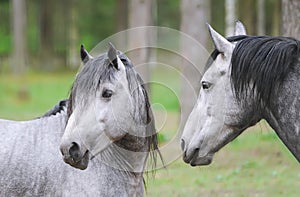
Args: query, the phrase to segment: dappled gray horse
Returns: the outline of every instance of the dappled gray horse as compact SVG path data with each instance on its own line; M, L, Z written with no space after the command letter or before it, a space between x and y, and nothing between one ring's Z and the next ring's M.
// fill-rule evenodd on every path
M64 134L61 141L61 152L65 162L76 168L83 170L87 168L90 160L98 160L111 167L106 172L109 176L105 183L106 184L114 183L109 195L120 194L127 196L142 196L144 187L143 180L143 173L149 153L152 157L152 161L156 162L156 154L158 150L157 138L154 121L147 94L143 82L130 61L125 55L118 51L110 44L109 52L94 58L89 55L82 46L81 55L84 65L82 69L78 74L73 85L69 100L68 113L68 120Z
M111 58L110 60L107 53L93 59L82 46L81 56L85 65L76 78L69 100L60 102L54 109L49 111L43 117L29 121L18 121L0 120L1 145L0 152L1 161L0 166L0 196L143 196L144 190L143 172L147 158L150 152L154 162L156 158L157 142L156 134L148 97L141 80L127 57L111 47L109 53ZM77 145L82 149L87 147L79 143L88 143L88 140L76 141L66 155L62 147L66 163L69 160L67 154L72 154L74 163L68 163L83 170L75 169L64 163L59 150L61 139L66 129L67 136L71 124L80 123L81 118L88 124L85 131L96 128L98 123L92 121L93 112L101 114L101 109L97 108L98 104L93 104L93 97L101 100L103 97L108 104L110 94L118 95L117 89L102 91L102 79L113 87L114 82L120 82L115 80L127 80L121 83L128 85L125 89L130 93L122 96L132 96L129 116L120 116L128 121L126 126L140 129L133 132L122 131L122 136L117 135L118 129L113 137L106 128L107 135L103 135L104 140L99 135L94 143L97 147L97 153L90 150L88 154L92 159L87 168L88 158L83 162L78 162L80 156L77 152ZM111 120L106 126L112 128L122 122ZM118 78L121 67L126 71L122 78ZM91 105L95 106L94 111L84 111ZM113 107L105 109L109 111L117 110ZM95 132L102 133L101 128L97 128ZM111 103L122 105L126 103L115 103ZM78 114L79 107L82 113ZM78 106L83 102L84 106Z
M193 166L198 165L206 165L211 163L214 154L220 149L238 136L247 128L255 124L261 119L265 119L299 162L300 160L300 63L300 41L293 38L285 37L253 36L246 36L246 32L244 27L240 22L236 22L236 36L226 39L220 35L209 26L209 31L216 49L212 54L207 63L207 69L202 78L201 83L202 87L196 104L188 119L183 132L181 144L184 153L183 158L185 162Z

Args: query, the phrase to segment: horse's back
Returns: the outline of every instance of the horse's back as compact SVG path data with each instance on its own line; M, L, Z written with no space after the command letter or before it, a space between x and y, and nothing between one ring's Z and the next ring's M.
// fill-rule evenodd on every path
M20 122L16 121L0 120L0 189L0 196L93 196L121 196L130 196L124 188L132 188L131 184L140 185L140 184L130 182L123 173L116 171L111 167L96 158L91 161L89 167L85 170L78 170L64 163L59 149L59 145L64 126L56 123L62 120L51 120L48 123L38 119L37 120ZM138 186L137 189L143 193L143 188Z
M0 120L0 155L1 159L0 166L0 175L1 173L0 182L0 196L40 196L46 192L55 194L57 188L54 187L56 183L63 179L61 171L62 162L59 162L60 157L59 156L58 144L60 135L56 136L50 133L54 131L47 130L43 122L38 120L17 122L19 121ZM55 173L57 177L53 177ZM57 142L53 144L56 140Z

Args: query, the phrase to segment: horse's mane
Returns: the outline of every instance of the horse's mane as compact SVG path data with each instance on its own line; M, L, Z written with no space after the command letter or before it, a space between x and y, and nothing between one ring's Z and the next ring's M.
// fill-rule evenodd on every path
M251 94L256 96L260 103L267 107L269 104L272 91L284 81L287 75L294 67L297 63L300 50L300 41L296 39L288 37L253 36L240 35L242 36L236 36L228 37L227 40L231 42L237 42L232 54L231 63L231 81L237 100L240 101ZM211 66L213 62L220 53L216 48L211 54L206 64L205 71Z
M57 114L62 112L63 111L67 108L68 100L69 99L67 99L59 101L59 103L53 107L53 108L46 112L43 116L39 117L40 118L49 117Z
M294 67L297 63L300 50L300 41L293 38L287 37L254 36L247 36L238 42L234 48L231 60L231 81L238 101L240 101L250 94L255 95L259 102L265 106L269 105L271 94L285 79L287 75Z

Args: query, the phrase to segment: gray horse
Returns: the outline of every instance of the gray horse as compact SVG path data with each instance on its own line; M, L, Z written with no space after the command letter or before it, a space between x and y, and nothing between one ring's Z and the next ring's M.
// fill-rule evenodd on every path
M285 37L251 36L247 36L243 25L239 22L236 23L236 36L226 39L219 34L209 26L209 30L216 49L215 49L207 63L207 69L202 78L201 83L202 87L196 104L187 121L182 137L183 160L193 166L210 164L216 152L238 136L247 128L255 124L261 119L265 119L275 131L279 137L299 162L300 160L300 114L298 110L300 107L300 61L300 41L293 38Z
M157 141L153 118L147 95L140 78L134 70L132 65L128 58L111 47L108 53L103 54L93 59L82 46L81 51L81 58L86 65L78 74L69 99L61 102L53 109L48 112L42 117L34 120L21 122L5 120L0 121L1 146L0 155L2 159L0 165L0 196L143 196L144 190L143 171L150 152L155 164L156 159ZM77 121L82 118L85 122L89 122L87 129L96 127L88 117L94 117L83 109L91 105L87 92L91 95L98 95L98 91L103 74L113 82L117 77L117 63L121 65L120 60L126 70L126 75L124 83L136 90L126 96L134 97L131 104L135 113L125 118L134 123L142 129L139 133L125 133L106 144L98 146L98 152L93 155L88 167L83 167L77 163L72 165L84 170L75 169L64 163L59 150L61 139L65 132L68 132L69 124L73 122L72 118L78 108L78 98L82 98L84 105ZM111 120L107 127L118 126L118 122ZM76 155L76 148L67 152ZM99 138L95 144L106 141ZM108 97L110 91L103 94ZM95 112L102 109L94 108ZM110 139L104 135L103 139ZM79 160L75 156L74 161ZM118 63L114 60L119 58ZM107 55L110 54L111 60Z

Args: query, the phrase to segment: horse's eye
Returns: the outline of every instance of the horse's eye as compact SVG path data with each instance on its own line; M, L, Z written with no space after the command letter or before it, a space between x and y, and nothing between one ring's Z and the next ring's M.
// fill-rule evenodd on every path
M211 85L211 83L204 81L202 81L201 84L202 84L202 88L205 89L209 89Z
M105 89L102 93L102 97L105 98L109 98L113 95L113 91L111 90L106 89L106 91Z

